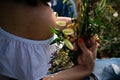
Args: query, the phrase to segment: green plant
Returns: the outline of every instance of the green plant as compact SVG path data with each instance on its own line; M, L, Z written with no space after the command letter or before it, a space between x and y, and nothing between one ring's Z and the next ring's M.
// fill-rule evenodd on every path
M110 31L115 32L113 31L112 31L114 28L110 26L115 26L116 22L120 20L113 15L116 11L113 9L111 5L109 5L107 0L96 0L98 1L90 0L75 0L76 5L77 9L78 16L77 19L75 19L71 17L72 21L73 21L72 24L66 25L68 26L64 29L62 31L54 28L51 28L51 31L58 36L51 44L57 43L56 47L57 47L59 51L56 51L56 52L53 57L52 62L53 65L51 69L49 70L54 71L64 69L71 67L75 65L77 65L77 57L81 54L82 54L81 50L77 47L77 41L80 37L84 38L87 47L89 47L91 46L87 44L87 42L91 37L96 36L95 38L100 38L100 42L101 46L98 51L99 55L104 54L106 53L103 51L109 50L113 47L110 46L114 43L111 42L115 41L115 35L116 37L119 36L115 33L110 34ZM64 0L64 2L67 2L67 0ZM116 20L114 21L114 19L118 19L119 20ZM62 45L62 48L59 47ZM112 24L111 21L113 21L113 22ZM69 1L68 3L70 4ZM120 49L119 47L118 49ZM115 49L114 51L116 51ZM115 29L116 30L116 27Z

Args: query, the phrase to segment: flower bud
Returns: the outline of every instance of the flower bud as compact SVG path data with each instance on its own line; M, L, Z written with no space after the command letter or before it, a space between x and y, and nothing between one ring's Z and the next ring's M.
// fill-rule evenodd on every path
M117 18L118 17L118 13L116 11L113 15L113 17Z

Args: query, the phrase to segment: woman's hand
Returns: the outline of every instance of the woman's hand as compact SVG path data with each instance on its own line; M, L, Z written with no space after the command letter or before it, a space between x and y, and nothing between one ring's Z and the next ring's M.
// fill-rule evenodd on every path
M88 71L88 76L91 72L92 73L94 66L97 53L98 45L98 43L97 43L95 38L94 37L90 39L89 42L91 43L88 43L92 46L89 48L87 48L85 44L83 39L81 37L78 41L78 45L81 49L82 50L82 54L78 57L78 64L83 67L84 70Z
M89 49L86 47L84 42L82 38L81 37L78 41L78 45L81 49L83 53L81 54L83 55L79 56L78 61L78 65L77 65L73 67L59 72L54 74L49 75L42 79L45 80L81 80L87 76L89 76L92 72L93 70L96 57L97 49L97 44L95 40L93 39L95 38L91 38L90 43L91 41L91 47Z

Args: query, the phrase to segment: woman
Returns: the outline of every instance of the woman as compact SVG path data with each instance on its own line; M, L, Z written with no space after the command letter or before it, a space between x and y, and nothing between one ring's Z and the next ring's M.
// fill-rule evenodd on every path
M1 80L11 80L15 79L20 80L37 80L41 79L46 80L78 80L82 79L87 76L92 72L94 66L94 62L96 55L97 47L96 43L94 46L95 41L93 39L93 45L90 49L87 49L82 38L78 39L79 46L82 50L83 51L83 55L78 58L78 63L80 64L76 66L66 70L53 74L46 76L48 70L50 66L49 62L51 58L51 54L55 52L55 47L54 45L50 45L51 42L54 38L54 36L49 29L52 26L56 26L56 18L54 15L53 11L49 6L47 3L51 0L1 0L0 3L0 52L0 68Z

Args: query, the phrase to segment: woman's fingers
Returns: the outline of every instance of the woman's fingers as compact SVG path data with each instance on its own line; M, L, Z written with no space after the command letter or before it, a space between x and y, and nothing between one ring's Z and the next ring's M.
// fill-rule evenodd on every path
M97 42L88 49L93 53L93 58L96 59L98 47L99 44Z
M83 53L87 53L88 49L87 49L85 44L83 38L79 38L78 43L78 45L81 49Z
M88 59L95 60L96 58L98 46L98 44L94 41L92 41L96 43L90 45L93 45L89 48L87 48L85 43L84 42L83 38L80 38L78 41L78 45L81 49L83 53L82 56L82 57L86 58L87 56Z
M96 41L96 37L94 36L89 40L90 44L89 42L90 48L89 49L94 55L93 54L94 58L95 59L96 59L98 47L101 45Z
M90 44L90 48L87 48L85 43L84 42L84 41L81 37L78 41L78 45L81 49L82 50L82 54L78 57L78 64L84 67L86 68L84 69L87 69L91 71L93 70L95 62L97 51L98 46L97 48L98 44L94 41L96 40L92 40L92 44Z

